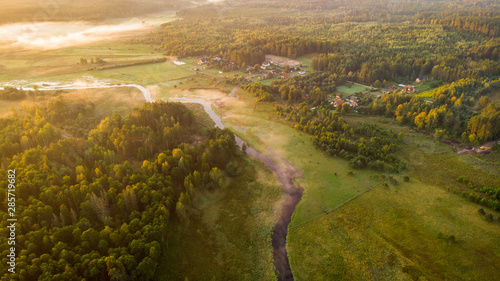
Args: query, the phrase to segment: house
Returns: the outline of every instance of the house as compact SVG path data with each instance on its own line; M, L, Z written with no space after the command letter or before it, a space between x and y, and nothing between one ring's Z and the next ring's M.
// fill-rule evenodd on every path
M417 84L418 83L429 80L430 79L426 76L420 75L416 80Z
M265 61L261 64L261 68L264 69L265 69L271 65L270 61L267 60Z
M205 64L209 61L208 60L205 56L204 58L201 58L198 63L199 64Z
M415 91L414 87L410 85L406 86L402 89L402 93L403 92L410 94L414 93Z
M283 73L282 78L285 79L289 77L291 75L288 73Z
M354 101L351 101L350 105L352 106L350 107L357 107L358 105L358 103Z
M339 99L335 100L333 103L335 108L336 107L339 105L345 104L344 103L344 101Z
M276 75L282 73L282 70L280 69L274 69L276 70L272 70L272 73Z
M350 98L351 100L356 102L360 100L359 99L357 96L350 96Z
M399 87L405 87L407 85L402 84L398 84Z
M215 57L214 56L213 61L218 61L216 62L223 60L219 57Z
M302 75L306 74L306 71L302 70L298 72L301 76Z
M176 65L185 65L186 63L182 61L176 60L175 60L172 62Z

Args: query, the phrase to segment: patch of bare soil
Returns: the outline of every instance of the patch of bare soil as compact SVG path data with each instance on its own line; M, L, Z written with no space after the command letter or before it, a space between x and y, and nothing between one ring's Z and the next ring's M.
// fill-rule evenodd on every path
M296 66L301 64L302 63L298 61L284 57L277 56L273 55L267 55L265 56L266 60L268 60L272 61L276 64L282 67L287 66L285 65L292 66Z

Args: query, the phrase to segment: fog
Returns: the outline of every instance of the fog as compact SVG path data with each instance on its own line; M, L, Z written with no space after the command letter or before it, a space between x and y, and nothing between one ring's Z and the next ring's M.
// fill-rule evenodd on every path
M117 36L123 35L127 32L150 28L151 26L138 20L129 21L117 24L106 24L96 25L84 22L51 22L29 23L19 23L0 26L0 46L30 49L57 49L109 39L112 39Z

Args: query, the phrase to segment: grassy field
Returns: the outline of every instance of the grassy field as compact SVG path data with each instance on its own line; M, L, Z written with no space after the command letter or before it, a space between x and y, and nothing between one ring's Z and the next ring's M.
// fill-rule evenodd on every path
M168 238L166 255L162 258L167 261L161 264L156 280L217 280L277 280L273 262L271 243L271 232L279 216L283 201L282 195L279 184L273 174L260 163L253 159L247 157L239 165L242 172L239 176L231 180L231 184L223 189L198 193L194 199L194 205L190 210L191 216L189 225L176 227L177 231Z
M302 63L302 64L307 67L303 69L307 69L310 68L313 69L311 67L314 56L315 57L319 54L317 53L311 53L297 58L296 60Z
M291 253L291 263L296 280L498 280L500 276L497 266L500 256L500 224L487 222L477 213L478 206L440 188L411 179L409 183L402 183L385 187L381 185L334 211L300 227L290 229L288 249ZM452 242L447 239L450 235L454 235L456 241ZM437 238L440 231L444 238Z
M310 137L289 127L274 115L271 104L265 103L253 104L254 98L240 91L238 101L213 92L192 91L183 95L194 95L215 101L220 107L220 112L229 127L252 146L266 153L276 151L303 171L305 178L299 181L306 191L295 212L290 225L288 252L295 278L301 280L416 280L468 279L477 280L482 272L495 274L493 265L488 260L498 261L500 256L498 222L488 223L476 212L481 206L466 201L460 196L447 191L463 189L456 179L460 175L476 179L485 184L498 185L498 178L480 168L490 167L492 172L499 170L491 165L491 159L467 156L458 157L447 144L438 144L430 137L399 126L392 119L362 118L367 122L372 122L404 134L404 143L400 151L412 151L408 153L398 153L411 165L410 169L397 177L400 184L386 187L379 183L384 180L381 175L368 170L354 171L354 176L349 176L347 161L327 157L312 145ZM458 242L452 243L436 237L440 231L445 236L454 235ZM347 120L354 125L361 117L351 116ZM411 178L409 183L404 183L401 177L406 174ZM482 268L470 269L472 263L480 264ZM483 165L475 169L468 161ZM473 253L470 258L464 253ZM474 243L477 237L481 243ZM352 198L356 199L342 205ZM494 212L486 208L488 213ZM371 191L363 193L373 187Z
M358 85L352 84L348 84L348 85L337 86L337 91L347 95L348 96L356 94L369 90L369 88Z
M289 228L288 249L291 264L296 280L495 280L500 278L496 265L500 260L500 224L497 219L499 214L487 208L485 212L494 214L495 222L486 222L477 210L484 207L470 202L448 190L458 193L466 187L455 180L460 175L486 185L499 186L498 165L495 155L477 156L460 156L454 153L449 145L435 143L430 137L397 125L393 120L367 117L363 121L377 124L404 134L404 143L401 151L412 151L408 153L398 153L411 165L409 170L396 177L400 184L378 185L371 190L331 212L297 226ZM346 119L353 125L361 118L352 116ZM410 175L410 183L402 180L402 175ZM450 235L454 235L456 242L446 240ZM440 231L444 238L437 238Z
M238 93L239 99L232 99L216 91L179 91L170 92L161 97L176 96L196 96L216 102L220 109L220 114L224 117L223 122L239 136L251 145L272 158L276 158L274 151L295 165L304 173L304 179L300 180L300 184L305 190L303 197L296 210L291 225L300 224L338 206L347 200L367 190L377 182L370 177L374 174L369 171L356 171L354 176L347 175L350 170L345 160L326 157L323 152L314 148L310 136L297 131L289 126L274 121L279 121L270 103L260 103L254 107L253 102L255 98L241 91Z

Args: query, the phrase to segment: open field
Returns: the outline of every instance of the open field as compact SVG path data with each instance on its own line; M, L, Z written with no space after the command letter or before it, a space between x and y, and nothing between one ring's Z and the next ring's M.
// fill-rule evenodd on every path
M297 58L296 60L302 63L302 64L308 68L311 68L313 59L315 57L319 54L316 53L311 53Z
M254 98L240 91L238 100L231 99L215 91L178 91L175 95L194 95L211 100L218 105L225 124L251 145L272 157L279 154L302 170L306 178L298 180L305 192L295 212L290 225L288 252L294 274L298 280L337 279L344 276L351 280L375 280L384 277L389 279L410 280L424 276L431 280L461 276L455 270L466 270L470 259L460 258L463 253L483 251L490 245L498 245L498 236L491 235L499 225L486 223L476 212L482 206L468 202L458 195L445 191L463 188L455 179L462 174L486 184L498 185L498 178L486 171L476 170L473 166L491 167L486 159L457 156L447 144L438 145L429 137L400 126L390 119L351 116L347 118L351 125L362 119L405 134L401 151L414 151L407 155L401 153L403 159L410 163L410 169L405 173L411 176L411 183L403 183L402 175L396 176L401 185L385 187L379 183L384 180L377 173L368 170L354 171L354 176L347 175L349 168L345 160L327 157L313 146L310 137L287 126L285 121L277 119L270 103L253 104ZM485 259L478 254L471 259L486 267L486 271L493 272L495 268L487 263L488 259L498 260L500 248L494 247L487 250ZM440 231L446 235L456 235L458 243L450 245L436 236ZM466 275L473 279L482 271L471 270ZM369 205L358 207L357 201L370 199ZM478 244L473 243L475 237L491 237ZM373 189L343 206L343 203L370 189ZM371 225L369 213L379 216ZM416 241L423 241L425 247L422 253ZM436 205L433 209L428 209L430 202ZM463 224L477 227L459 228ZM467 161L475 161L475 165L469 165ZM337 214L344 214L338 222ZM397 243L399 237L408 237ZM444 160L449 168L443 169ZM374 255L364 255L368 251ZM460 248L457 252L451 247ZM448 255L452 257L438 259ZM414 215L411 210L418 210ZM334 228L331 221L336 221ZM358 223L364 227L357 228Z
M491 223L478 214L478 209L485 207L470 202L448 190L458 193L465 187L456 180L459 175L492 186L499 186L498 167L494 165L491 155L477 157L456 155L446 144L438 145L429 137L397 125L391 120L376 118L351 116L346 119L353 125L360 120L380 125L405 134L402 151L413 151L399 154L411 165L409 170L396 177L399 184L386 187L381 184L332 212L319 217L301 225L290 227L288 248L292 269L297 280L420 280L487 280L481 276L491 276L493 280L499 278L496 266L500 260L498 213L486 207L486 212L494 214L495 221ZM455 244L446 240L449 235L455 235ZM402 178L405 174L410 175L410 182L404 182ZM440 231L445 238L437 238Z
M500 238L498 234L500 227L498 222L486 222L477 212L478 206L440 188L411 179L409 183L402 183L384 188L381 184L369 192L348 203L337 210L302 226L290 229L288 250L292 253L291 262L296 280L496 280L500 277L497 265L500 258ZM446 240L450 235L454 235L456 242ZM444 238L438 238L439 232L443 233Z
M77 75L75 76L90 75L87 73L94 68L118 66L161 58L163 56L146 45L134 44L126 44L114 42L97 42L89 45L55 50L21 50L14 52L3 52L0 55L0 65L4 66L0 79L1 82L9 82L15 80L26 80L35 79L41 77L48 78L54 76L55 80L60 76ZM107 63L103 64L91 64L79 65L80 58L85 58L90 62L90 58L101 58Z
M349 96L349 95L353 95L359 93L369 90L369 88L354 84L348 84L340 86L337 87L337 91L345 94Z
M370 178L374 173L367 171L355 171L355 176L348 176L349 168L346 161L338 158L330 158L325 156L323 152L315 149L309 136L290 127L273 121L276 117L271 103L259 103L253 111L253 102L254 98L242 91L238 93L239 99L232 99L216 91L205 91L201 90L189 92L177 90L162 94L161 98L189 96L198 96L204 99L211 100L217 104L223 117L223 121L229 128L253 147L272 158L279 154L299 168L304 174L305 178L299 181L305 190L302 200L297 207L291 225L299 224L336 207L347 200L365 191L377 182Z
M253 159L247 157L239 166L242 172L238 177L232 179L230 185L222 189L213 191L207 191L197 194L194 200L194 206L189 210L191 214L191 222L185 227L180 226L178 231L168 238L168 249L164 257L168 262L162 263L161 268L156 280L187 280L276 280L271 244L271 233L275 223L278 219L283 201L279 183L271 172L260 163Z
M291 59L286 57L279 56L273 55L267 55L264 57L268 60L272 60L275 63L282 67L284 67L287 65L291 67L300 65L301 63L300 61Z

